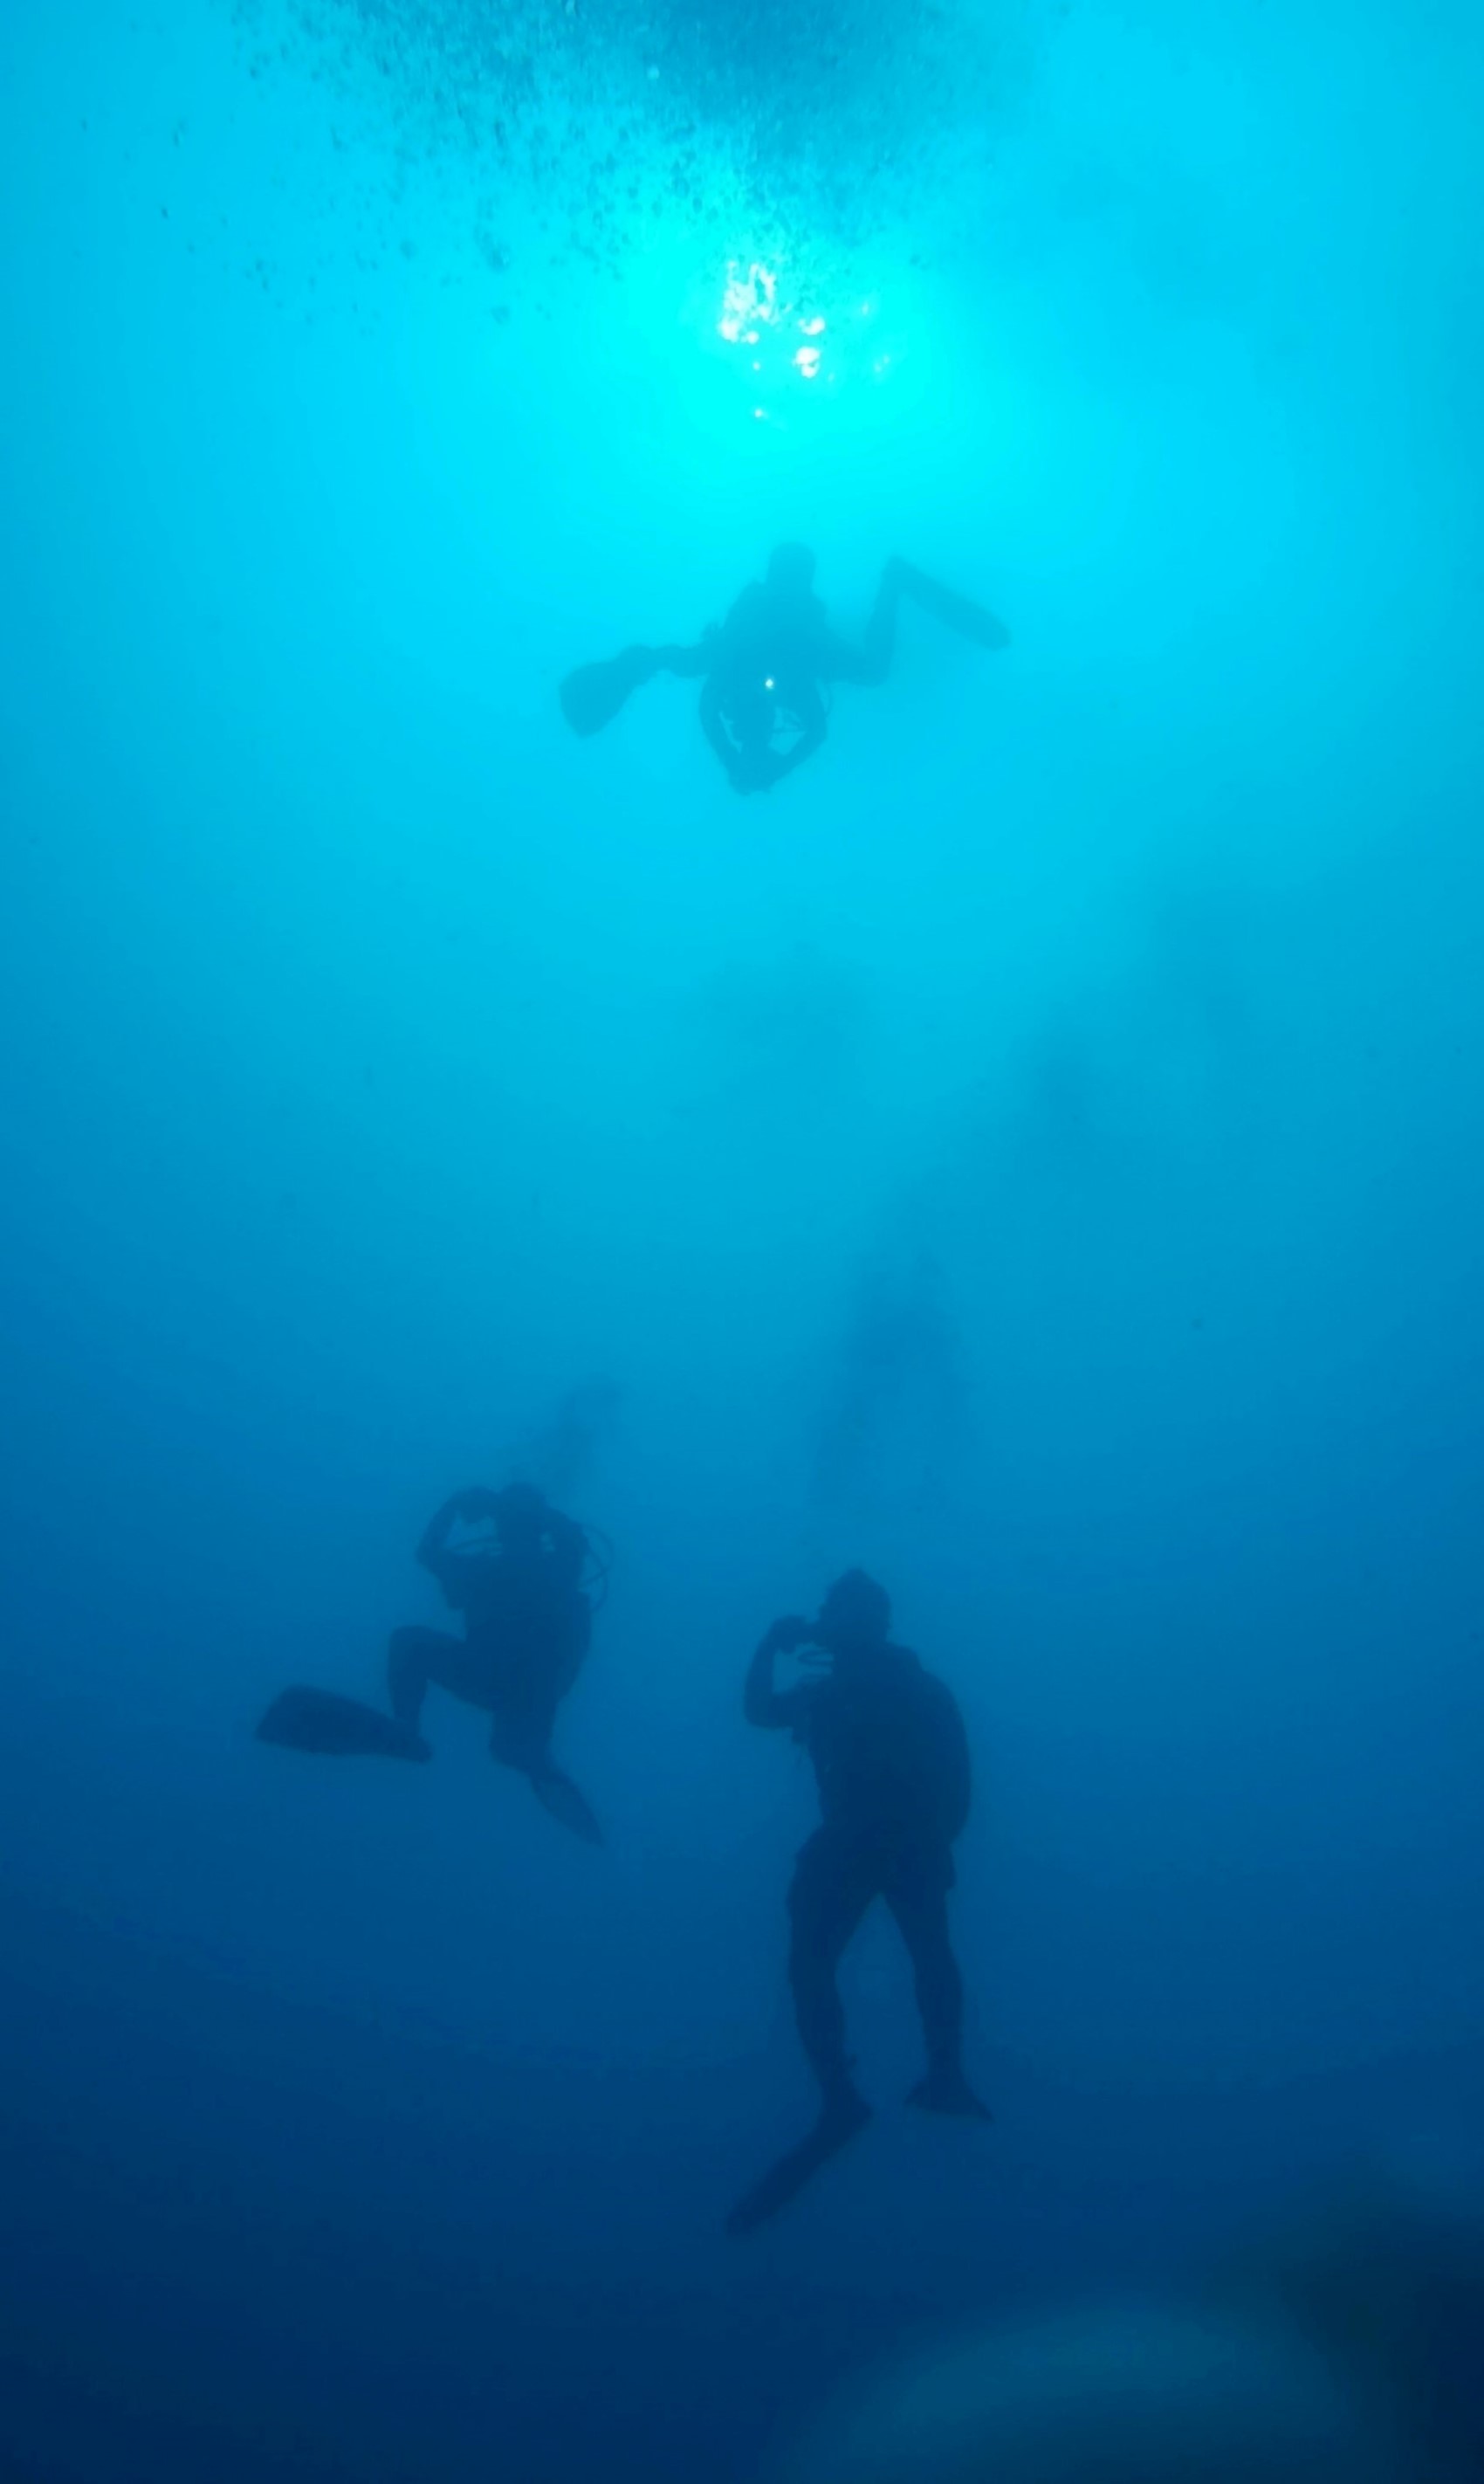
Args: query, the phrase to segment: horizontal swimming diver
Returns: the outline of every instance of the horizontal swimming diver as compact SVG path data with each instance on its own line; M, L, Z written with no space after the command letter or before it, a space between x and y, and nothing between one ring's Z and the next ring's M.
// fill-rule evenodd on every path
M815 556L801 544L784 544L772 554L765 580L745 588L723 622L693 646L633 646L608 662L586 665L568 675L558 689L564 715L579 736L593 736L614 718L633 693L661 673L702 681L699 714L703 730L735 789L742 795L769 790L820 749L827 729L826 688L837 681L871 686L884 682L891 666L900 603L906 597L953 632L992 652L1009 645L1009 633L988 611L897 557L885 564L863 639L855 646L836 634L813 587Z

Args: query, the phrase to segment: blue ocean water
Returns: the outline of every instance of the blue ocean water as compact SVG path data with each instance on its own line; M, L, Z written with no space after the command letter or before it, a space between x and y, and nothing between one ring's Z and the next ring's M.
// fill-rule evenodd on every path
M10 0L0 16L0 791L4 1135L3 2302L0 2472L8 2484L742 2483L839 2384L918 2337L1125 2284L1173 2285L1249 2216L1363 2153L1471 2125L1479 2104L1484 1440L1481 614L1480 19L1462 0L1197 8L1172 0L956 0L901 14L873 0ZM730 2241L726 2205L812 2110L784 1984L784 1890L816 1804L804 1756L742 1724L741 1679L761 1629L860 1561L890 1585L901 1634L959 1698L978 1771L953 1910L989 2131L900 2111L920 2059L907 1970L886 1919L867 1923L842 1982L875 2126L772 2228ZM567 1837L488 1755L481 1720L433 1694L427 1769L313 1761L253 1738L285 1680L378 1699L388 1630L441 1615L413 1548L447 1492L526 1472L613 1541L611 1589L557 1742L607 1828L601 1854ZM859 634L883 559L901 553L994 608L1013 635L993 657L907 607L889 682L837 691L824 748L769 796L739 797L705 745L690 684L656 681L596 740L567 732L558 681L634 639L696 638L788 537L808 540L835 626Z

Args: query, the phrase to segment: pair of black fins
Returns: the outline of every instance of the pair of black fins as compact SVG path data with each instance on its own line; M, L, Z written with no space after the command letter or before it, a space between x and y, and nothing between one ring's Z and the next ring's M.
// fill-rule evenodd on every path
M257 1739L276 1745L324 1756L371 1756L425 1763L433 1756L422 1736L391 1715L351 1697L310 1686L292 1686L278 1694L256 1727ZM554 1764L528 1775L533 1790L547 1812L586 1843L600 1847L605 1842L600 1824L580 1790Z
M651 649L634 645L608 662L583 665L567 676L559 686L558 696L568 723L580 737L588 738L602 730L618 715L634 691L651 680L658 665ZM946 628L989 651L1000 651L1010 644L1010 632L983 607L932 580L908 563L897 563L901 590Z

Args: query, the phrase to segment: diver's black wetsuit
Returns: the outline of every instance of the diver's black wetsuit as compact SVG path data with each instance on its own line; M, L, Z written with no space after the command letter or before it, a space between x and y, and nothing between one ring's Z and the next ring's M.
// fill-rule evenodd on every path
M745 588L721 625L695 646L653 649L656 669L704 681L699 712L704 732L738 792L765 792L814 753L826 734L825 685L840 681L870 685L885 681L892 658L904 565L894 560L885 566L863 641L857 648L839 638L829 625L823 605L809 585L810 571L775 557L768 580ZM774 737L791 731L796 737L788 747L776 747Z
M493 1715L491 1749L496 1760L528 1776L547 1805L565 1814L576 1790L552 1760L550 1744L557 1706L576 1681L590 1641L591 1606L580 1585L587 1542L581 1527L532 1496L497 1495L477 1490L457 1494L434 1516L418 1548L418 1559L438 1580L450 1606L464 1616L465 1637L416 1626L393 1631L389 1645L389 1688L393 1715L411 1731L416 1731L427 1688L433 1684ZM448 1535L457 1519L495 1519L500 1550L449 1548Z
M913 2100L948 2112L983 2112L964 2084L960 2062L963 2014L962 1982L948 1933L947 1896L956 1878L952 1849L970 1809L970 1766L961 1715L951 1693L909 1652L887 1641L835 1646L830 1673L780 1693L771 1688L774 1654L810 1634L802 1624L780 1624L762 1641L749 1673L745 1713L755 1724L790 1728L811 1752L824 1822L800 1851L789 1897L792 1930L790 1977L800 2038L822 2091L825 2115L863 2110L851 2087L836 1973L841 1957L869 1906L879 1897L892 1912L911 1958L930 2069Z
M836 636L813 589L814 556L802 544L784 544L771 554L765 580L744 590L721 625L693 646L633 644L609 661L582 665L566 675L557 688L561 710L574 732L586 739L606 729L635 691L663 672L703 682L699 713L704 731L737 792L767 792L815 752L826 737L825 688L834 682L877 685L885 679L892 662L899 604L905 595L953 632L990 651L1007 646L1010 634L991 613L899 557L886 561L863 640L853 646Z

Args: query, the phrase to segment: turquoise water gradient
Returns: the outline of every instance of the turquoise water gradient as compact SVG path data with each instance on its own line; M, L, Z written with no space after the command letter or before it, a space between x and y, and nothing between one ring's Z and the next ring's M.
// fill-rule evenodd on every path
M0 1237L5 1582L0 1931L17 2027L1 2071L7 2227L0 2476L61 2484L518 2478L521 2484L739 2484L833 2379L925 2327L1175 2266L1251 2204L1348 2153L1466 2120L1479 2093L1484 1605L1484 820L1480 20L1466 5L1085 0L929 19L845 8L510 17L535 47L496 72L473 1L238 13L206 0L9 0L0 14ZM813 1799L803 1761L742 1727L739 1677L758 1632L855 1560L888 1580L903 1634L959 1692L981 1770L956 1909L993 2133L916 2126L911 2000L888 1926L867 1928L844 1984L877 2126L791 2219L741 2253L719 2235L725 2204L810 2109L784 2002L782 1893ZM322 1768L256 1744L255 1717L285 1679L375 1696L387 1629L438 1616L411 1548L445 1491L548 1462L572 1391L596 1413L560 1488L619 1548L610 1602L559 1743L610 1832L602 1857L566 1842L452 1707L430 1709L431 1770ZM554 691L572 664L713 622L782 537L806 537L838 626L862 627L881 559L898 551L988 603L1014 635L992 659L906 609L890 685L839 692L824 751L768 799L739 800L705 749L686 685L659 682L591 743L566 732ZM719 334L729 265L768 267L792 318L749 347Z

